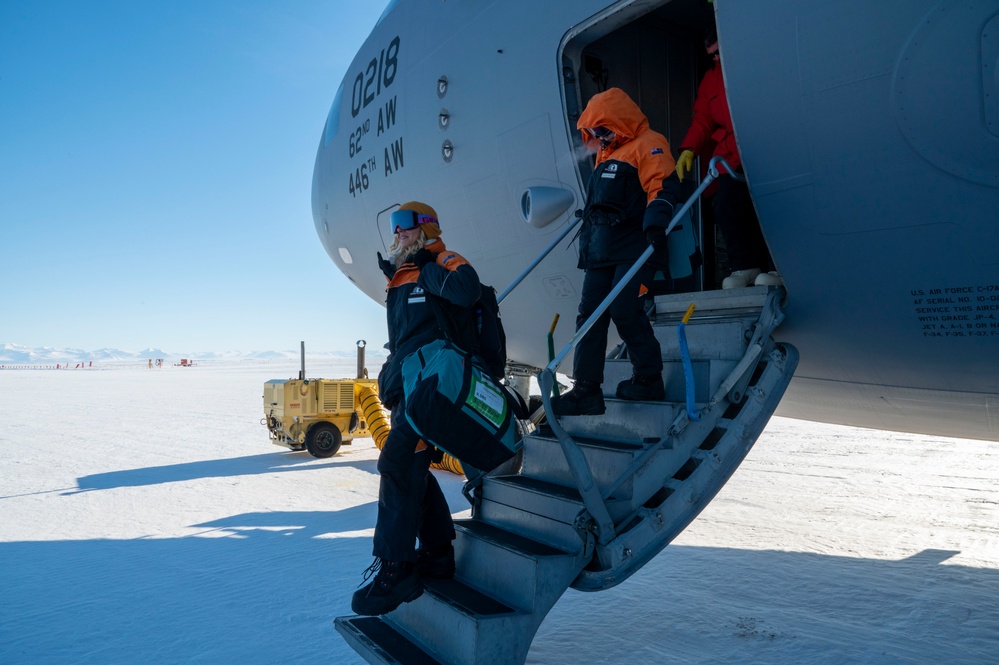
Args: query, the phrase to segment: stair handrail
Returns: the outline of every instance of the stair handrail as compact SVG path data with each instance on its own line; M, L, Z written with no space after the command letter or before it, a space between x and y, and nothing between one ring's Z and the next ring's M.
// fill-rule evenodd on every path
M565 359L652 255L654 248L650 245L589 317L557 356L539 373L538 378L542 402L549 417L548 422L559 442L585 507L593 521L598 542L605 545L616 536L616 530L603 497L595 482L592 471L577 443L562 428L556 418L552 417L553 412L551 398L556 379L555 375L558 368ZM718 167L719 163L736 178L734 171L723 157L717 156L710 159L707 176L674 216L664 232L668 235L707 188L719 175Z
M522 272L512 283L497 296L497 303L501 303L541 262L569 233L582 219L580 211L577 211L577 215L565 228Z
M783 287L777 287L770 291L763 306L752 337L743 356L702 409L699 414L707 414L726 399L732 391L756 364L764 349L765 342L784 319L780 304L784 291ZM670 438L676 436L685 428L688 422L702 420L692 418L689 407L680 412L671 424L666 434L656 443L645 448L619 477L602 491L601 497L605 500L639 469L662 447L666 445Z

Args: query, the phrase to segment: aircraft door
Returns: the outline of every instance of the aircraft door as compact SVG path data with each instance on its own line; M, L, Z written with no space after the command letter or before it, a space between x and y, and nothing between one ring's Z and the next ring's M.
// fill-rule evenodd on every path
M649 119L650 127L667 137L675 159L680 143L690 125L698 85L709 63L704 55L703 34L714 19L710 7L701 0L675 0L645 12L646 5L626 8L598 18L590 26L577 26L578 34L563 48L563 58L573 66L574 90L567 87L567 96L575 92L577 98L567 103L567 122L581 158L577 164L584 187L592 169L592 156L585 154L575 124L578 114L571 111L574 105L581 111L592 96L611 87L621 88L633 98ZM662 293L700 291L705 283L705 269L714 270L713 261L705 260L714 255L714 229L709 211L696 204L687 220L670 235L670 268L657 271L653 291ZM688 190L692 192L698 182L691 182Z

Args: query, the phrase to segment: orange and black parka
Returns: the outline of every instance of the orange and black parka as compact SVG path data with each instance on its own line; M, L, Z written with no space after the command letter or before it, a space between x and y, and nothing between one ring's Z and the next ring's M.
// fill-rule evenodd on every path
M439 297L445 307L449 303L459 309L469 309L480 297L481 285L476 271L464 257L446 247L442 239L438 238L427 244L426 249L433 253L435 260L420 268L413 262L403 263L388 281L386 291L386 309L388 329L388 349L390 353L379 374L379 394L383 404L390 409L401 399L403 388L401 369L404 359L425 344L445 337L427 297Z
M675 162L666 139L663 135L650 129L648 119L635 102L620 88L611 88L592 97L577 122L585 145L596 150L595 169L589 181L579 240L579 267L584 270L635 262L648 245L643 231L647 225L666 226L679 193L679 183L674 175ZM615 139L605 148L587 132L588 128L604 127L616 133ZM657 214L646 215L646 209L655 210Z

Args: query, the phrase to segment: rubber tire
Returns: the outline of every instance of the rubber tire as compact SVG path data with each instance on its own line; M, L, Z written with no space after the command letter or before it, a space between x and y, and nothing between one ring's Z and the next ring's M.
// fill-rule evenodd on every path
M336 454L341 446L342 440L342 436L338 428L329 423L319 423L310 428L306 437L306 447L309 453L315 457L320 458L329 458Z

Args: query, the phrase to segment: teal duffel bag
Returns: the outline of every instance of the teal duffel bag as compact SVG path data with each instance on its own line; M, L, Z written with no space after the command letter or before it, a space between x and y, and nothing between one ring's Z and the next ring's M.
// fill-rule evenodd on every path
M516 437L515 413L509 402L506 389L491 377L479 360L447 341L437 340L423 346L404 360L402 368L406 406L405 413L407 419L417 433L428 442L453 456L463 463L482 471L489 471L512 457L522 444Z

